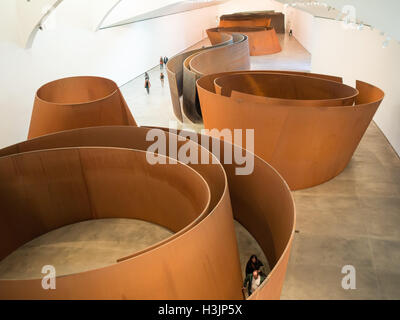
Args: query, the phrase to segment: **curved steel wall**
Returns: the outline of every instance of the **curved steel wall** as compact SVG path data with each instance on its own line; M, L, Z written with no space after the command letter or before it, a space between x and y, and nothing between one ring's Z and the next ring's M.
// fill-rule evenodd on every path
M292 72L244 71L208 75L200 79L197 83L204 123L207 129L255 129L255 153L276 168L288 183L292 190L307 188L320 184L338 175L346 167L380 104L384 96L383 90L366 83L357 80L357 90L339 83L339 78L327 76Z
M183 64L186 58L198 52L216 47L233 43L233 36L226 34L220 34L220 41L215 45L210 47L202 48L181 53L169 59L166 66L171 96L173 107L173 111L175 115L179 121L183 122L183 118L182 109L180 98L183 94Z
M246 176L235 175L235 169L239 164L224 164L224 160L212 162L213 155L193 141L179 139L178 147L188 143L197 148L199 158L205 151L210 164L188 164L192 169L174 165L158 168L166 174L162 178L184 192L186 203L192 204L190 211L176 198L166 199L166 208L175 208L183 217L179 220L168 214L159 214L163 207L143 212L141 199L130 199L134 181L128 173L135 170L136 162L125 155L138 154L134 150L146 150L153 143L145 140L150 128L126 127L115 126L78 129L43 136L0 150L1 202L1 231L2 243L1 258L22 244L39 235L62 225L93 218L110 217L134 217L135 213L142 214L143 218L166 226L177 233L164 241L128 257L121 257L118 263L98 269L57 278L57 290L46 291L41 288L41 279L23 280L0 280L0 299L227 299L242 299L242 280L232 214L256 239L267 256L272 270L267 279L249 299L279 299L294 233L295 215L293 199L287 185L278 173L259 157L255 156L253 173ZM89 191L96 191L97 197L80 201L88 193L78 186L88 182ZM148 175L160 177L142 161L138 165ZM223 142L221 154L225 155L225 148L243 152L239 147ZM160 204L167 195L164 191L150 184L149 189L157 189ZM122 191L122 201L110 200L109 192L113 195ZM168 133L167 143L172 143L178 139L174 133ZM230 281L215 281L222 272ZM180 133L195 140L201 137L190 133ZM216 138L202 136L212 146ZM56 204L65 206L61 212L54 210ZM116 192L113 188L117 183L120 187ZM49 169L45 175L42 165ZM146 189L149 193L153 197L154 192Z
M280 12L270 11L256 11L254 12L242 12L225 15L221 16L220 19L219 27L268 27L270 26L274 28L277 33L285 33L285 18L284 14Z
M36 93L28 136L28 139L51 133L70 129L95 126L108 125L137 125L116 83L108 79L97 77L71 77L57 80L44 85Z
M195 123L202 122L201 112L198 100L196 85L196 80L202 76L209 73L249 69L250 63L248 41L248 37L239 34L227 35L221 34L218 39L224 42L218 43L213 46L183 53L176 56L170 59L167 64L167 70L171 96L175 115L182 123L185 115L191 121ZM180 96L183 96L183 103L181 107Z
M273 54L282 51L279 41L274 28L270 27L226 27L222 28L220 27L218 28L212 28L207 30L207 34L209 38L211 43L214 44L220 37L219 33L228 33L226 34L238 33L246 35L248 37L250 54L252 56Z

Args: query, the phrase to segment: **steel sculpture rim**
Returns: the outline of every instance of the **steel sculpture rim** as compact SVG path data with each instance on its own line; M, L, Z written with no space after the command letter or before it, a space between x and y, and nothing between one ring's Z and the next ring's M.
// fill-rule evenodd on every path
M290 201L284 204L289 208L287 213L291 217L289 222L290 226L287 231L288 233L283 243L284 248L282 252L276 252L279 257L272 266L267 278L259 289L250 296L249 299L256 297L269 284L269 280L273 279L278 271L282 273L282 268L287 269L284 260L288 258L294 235L296 219L296 211L293 197L286 182L275 168L256 155L254 155L257 162L263 165L260 170L265 173L270 174L275 177L283 191ZM57 141L50 138L55 138L71 134L75 134L79 135L80 132L95 132L103 129L108 130L122 130L132 132L154 129L144 127L140 128L136 127L116 126L111 127L105 126L102 127L94 127L79 129L66 130L61 132L49 134L32 139L4 149L3 154L8 152L10 156L15 155L33 152L38 148L37 152L55 149L56 150L72 148L80 148L76 146L65 147L61 146L57 146ZM218 162L217 166L221 171L224 178L224 185L222 193L218 197L215 207L209 209L209 212L205 214L205 218L199 221L195 224L193 228L200 226L206 223L206 218L212 216L216 209L221 203L227 193L229 184L226 171L222 164ZM174 238L168 242L160 245L155 250L179 240L188 230L189 226L180 229L181 235ZM128 147L114 147L104 146L100 143L93 148L110 148L134 150L141 150ZM43 149L39 148L41 141L49 142L51 146L48 146ZM148 247L146 252L142 252L141 255L152 253L152 247ZM98 269L98 270L113 268L116 264ZM213 158L216 156L208 149L208 154ZM133 257L125 257L127 262L138 256ZM79 274L94 272L92 269L87 271L78 273ZM157 128L157 129L166 131L168 128ZM198 171L197 173L207 182L207 181ZM87 148L88 146L82 145L81 148ZM232 145L233 149L238 146ZM273 295L276 299L278 294ZM212 140L216 138L207 137ZM192 141L188 137L187 141ZM68 277L68 275L59 277ZM10 151L5 150L10 148ZM203 148L201 145L199 148ZM278 282L282 281L278 279Z
M342 79L337 77L303 72L258 70L259 71L238 71L217 73L204 76L196 81L204 123L206 129L238 128L243 130L251 128L256 131L255 152L279 171L292 190L306 189L326 182L337 176L346 168L366 131L385 95L381 89L374 85L357 80L353 90L357 95L350 94L351 100L344 96L336 100L338 93L332 90L332 99L320 100L292 100L267 96L268 85L259 88L252 81L263 79L262 75L280 77L306 79L328 84L339 83L339 88L352 88L341 83ZM263 93L259 96L251 90L243 89L247 85L252 89L260 89ZM227 79L226 91L222 80L217 87L218 79ZM315 94L315 88L311 87L307 94ZM255 76L248 81L245 76L250 74ZM277 84L272 90L281 90ZM241 80L235 83L235 76ZM289 94L297 93L295 88Z
M82 274L113 267L119 263L150 252L155 249L168 244L177 238L179 238L187 232L194 228L212 212L212 209L210 212L211 194L209 185L201 174L188 165L176 159L177 164L184 167L201 180L208 191L208 198L204 208L197 216L196 218L180 230L174 233L170 236L132 254L132 257L122 257L112 264L109 264L104 266L62 275L56 278L66 277L77 274ZM78 150L77 151L90 149L110 151L117 150L141 154L147 154L152 152L137 149L114 147L86 146L84 147L75 147L55 148L36 150L12 154L5 156L0 156L0 162L9 159L15 159L21 156L33 154L41 154L47 152L57 152ZM34 277L36 278L18 279L0 279L0 281L13 281L36 280L41 279L41 277ZM167 228L168 227L141 219L125 218L131 220L139 220L143 221ZM173 158L160 154L156 155L168 160ZM61 228L73 225L80 222L75 222L71 224L66 224L60 227ZM225 195L227 187L226 189L225 187L223 195ZM45 233L34 238L35 239L47 233ZM79 129L73 129L68 131L81 130ZM222 171L226 177L225 171L223 169ZM222 196L218 203L219 204L222 198ZM95 219L91 219L90 221L97 220ZM18 250L21 246L14 250Z
M207 75L203 77L215 77L214 81L214 85L222 88L222 85L219 84L219 81L232 79L248 75L265 75L272 76L276 75L280 76L284 76L290 79L296 79L300 80L305 79L312 79L317 81L322 84L332 84L339 88L346 88L349 92L353 90L353 94L349 95L345 95L333 98L319 99L307 99L285 98L277 96L262 95L255 93L248 93L235 88L230 88L230 93L231 94L227 95L220 93L220 95L228 98L232 98L232 93L233 91L250 96L251 95L259 97L263 97L276 100L289 101L299 101L299 107L320 107L315 105L303 105L300 103L305 103L323 101L331 101L338 102L345 99L355 99L359 94L359 90L348 85L331 80L327 79L321 79L315 78L311 76L307 76L302 74L288 74L283 71L277 71L272 73L268 71L258 70L254 70L257 72L251 71L240 71L223 73L219 73L212 75ZM342 107L354 107L354 105L340 105L336 106L332 105L333 106L324 106L324 108L335 107L333 108ZM224 76L217 76L222 75Z
M41 102L49 105L64 106L77 106L81 105L90 104L102 101L107 99L114 95L119 89L119 88L115 81L104 77L92 76L73 76L69 77L66 77L54 80L47 83L43 85L37 90L35 94L35 98ZM67 80L82 80L87 79L100 80L104 81L110 84L115 87L112 92L100 98L95 99L82 102L75 102L67 103L69 102L60 103L46 100L40 97L40 90L44 89L53 84L60 83Z

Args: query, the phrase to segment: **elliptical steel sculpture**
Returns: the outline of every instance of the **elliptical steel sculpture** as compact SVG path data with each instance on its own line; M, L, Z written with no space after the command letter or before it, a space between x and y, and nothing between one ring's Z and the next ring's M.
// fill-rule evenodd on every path
M219 28L234 27L273 27L277 33L285 33L285 17L283 13L271 10L271 11L240 12L231 14L223 15L220 18Z
M279 299L288 262L295 226L295 212L293 200L288 186L279 174L261 158L254 156L254 169L250 175L236 175L236 169L244 163L225 161L225 157L236 159L232 155L245 152L241 147L207 136L196 135L191 132L167 132L167 128L152 128L129 126L101 126L72 129L40 136L0 150L0 259L4 258L23 244L43 234L60 227L85 220L104 218L135 218L159 224L173 231L174 235L146 249L121 258L112 265L56 278L57 290L43 290L42 279L16 280L0 280L0 299L243 299L241 271L233 218L239 221L255 238L267 257L271 270L266 281L248 299ZM197 162L185 164L179 162L179 155L171 153L169 145L177 143L177 148L188 147L197 151ZM166 148L155 154L147 151L153 142L147 139L149 132L166 133ZM167 164L149 165L148 156L164 158ZM227 283L215 281L222 272L230 279ZM200 139L207 141L208 149L197 143ZM211 146L221 143L221 153Z
M341 173L346 167L384 97L383 91L376 87L361 81L357 81L356 89L344 85L341 78L322 75L280 71L245 71L214 74L205 76L197 82L205 129L255 129L255 153L276 168L287 182L292 190L307 188L326 182Z
M86 77L73 77L56 80L46 84L39 89L36 94L34 103L28 137L29 139L55 132L84 127L107 125L137 125L117 85L114 81L105 78L84 76Z

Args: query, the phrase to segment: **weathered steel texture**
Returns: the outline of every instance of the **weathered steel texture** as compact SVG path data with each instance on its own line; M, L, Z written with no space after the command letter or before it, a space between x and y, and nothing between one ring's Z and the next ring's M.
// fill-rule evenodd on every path
M325 182L335 177L345 169L382 100L384 96L383 90L360 81L357 82L356 90L337 82L338 78L327 76L291 72L245 71L214 74L203 77L197 83L205 129L254 129L255 139L254 145L255 153L277 169L287 182L292 190L308 188Z
M160 165L154 169L144 161L145 153L136 150L147 150L153 142L145 140L150 128L111 126L70 130L40 137L0 150L1 226L2 243L1 257L38 235L63 225L94 218L118 217L139 218L161 224L176 232L173 236L151 247L127 257L122 257L118 263L98 269L57 278L57 290L42 290L41 279L23 280L0 280L0 299L241 299L241 273L231 208L236 219L245 226L256 239L267 256L271 269L268 279L249 299L279 299L282 287L295 227L295 213L293 200L287 184L273 168L259 157L255 156L253 174L238 176L234 170L242 164L226 164L224 160L212 162L213 154L196 143L202 138L211 146L217 139L188 132L179 134L193 141L178 139L174 133L167 134L167 151L170 143L178 142L178 149L188 143L197 150L198 158L207 159L209 164L189 164L190 168L182 164ZM227 148L231 154L242 149L224 142L220 154L225 156ZM180 189L182 200L169 194ZM222 271L229 281L217 281Z
M28 139L55 132L77 128L106 125L137 125L116 83L111 80L103 78L102 77L75 77L60 79L46 84L39 89L36 93L28 135Z
M180 98L183 94L184 81L183 76L184 69L183 68L183 64L186 58L192 55L201 51L210 49L216 47L233 43L233 36L226 34L220 34L220 41L213 46L192 50L184 52L174 56L168 60L166 67L168 79L170 90L171 98L173 106L173 111L177 119L181 122L183 122L183 118L181 102Z
M270 11L256 11L254 12L242 12L226 15L221 16L220 19L219 27L267 27L271 26L275 29L277 33L285 33L285 18L284 14L280 12Z
M222 28L220 27L218 28L212 28L207 30L207 34L212 44L220 38L220 33L228 33L226 34L238 33L246 35L248 37L250 53L251 56L274 54L282 51L279 40L273 27L226 27Z
M233 39L233 43L224 46L220 46L211 50L206 50L190 56L185 60L183 65L184 71L183 96L183 112L188 119L195 123L202 123L202 118L196 85L196 81L202 76L210 73L241 70L246 70L250 68L250 62L248 42L248 37L245 35L234 33L232 35Z
M215 41L213 46L182 53L170 59L167 64L167 71L174 112L175 116L182 122L184 121L184 116L194 123L202 123L201 111L198 100L196 85L196 80L205 74L209 73L249 69L250 65L248 42L247 36L236 34L229 35L221 33ZM180 99L181 95L183 97L182 106Z

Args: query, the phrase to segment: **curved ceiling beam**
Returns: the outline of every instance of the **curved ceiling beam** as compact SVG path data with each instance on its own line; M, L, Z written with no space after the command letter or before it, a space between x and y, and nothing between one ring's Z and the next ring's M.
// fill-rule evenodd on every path
M18 28L20 43L24 48L30 48L37 33L41 25L48 17L53 11L63 0L37 0L33 1L29 0L17 0L16 3L18 23Z
M135 16L147 13L166 6L182 2L183 1L169 0L168 1L162 0L156 0L149 2L128 1L118 0L108 0L106 10L106 5L102 6L103 10L103 14L101 19L96 25L96 31L100 29L104 28L117 23L123 20L129 19Z

